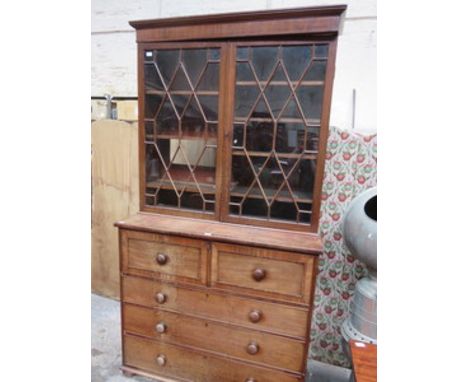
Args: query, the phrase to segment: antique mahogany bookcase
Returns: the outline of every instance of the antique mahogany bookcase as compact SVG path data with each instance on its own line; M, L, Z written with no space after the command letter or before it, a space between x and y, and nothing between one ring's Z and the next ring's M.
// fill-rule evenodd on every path
M304 381L305 375L317 260L323 246L317 233L338 32L341 17L347 6L321 7L137 21L129 23L137 30L139 110L140 213L116 224L119 228L121 279L123 371L128 374L146 375L162 381L284 382Z

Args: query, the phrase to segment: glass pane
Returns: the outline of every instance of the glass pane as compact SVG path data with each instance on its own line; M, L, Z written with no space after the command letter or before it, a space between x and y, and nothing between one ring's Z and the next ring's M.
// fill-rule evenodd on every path
M318 151L319 141L319 136L320 130L319 132L319 127L307 127L307 131L306 144L305 150L314 152Z
M173 80L170 86L170 90L173 91L188 91L190 90L190 86L186 75L181 67L179 67Z
M291 95L291 91L288 85L279 86L269 85L265 91L265 95L273 113L274 117L278 117L286 102Z
M197 210L212 214L215 209L215 193L218 107L219 63L212 63L207 59L219 59L219 48L206 49L152 50L154 62L145 64L145 134L146 178L145 201L148 205Z
M215 138L217 137L217 133L218 127L217 123L212 123L208 122L207 125L207 129L208 137L211 138Z
M268 121L269 120L262 122L251 122L247 124L246 133L246 146L247 150L254 151L270 152L272 148L274 129L274 124L272 120Z
M205 120L201 111L200 107L195 98L192 98L182 118L181 129L182 127L182 133L189 136L200 137L203 135L205 128Z
M235 147L244 147L244 125L242 124L234 124L233 129L233 139L232 146Z
M218 48L212 48L214 49L209 49L209 60L214 61L219 61L220 59L220 49Z
M154 118L158 111L160 107L163 98L162 95L154 94L147 94L145 97L145 118Z
M298 164L290 170L292 171L288 179L288 182L291 187L295 197L299 201L312 201L312 196L313 186L315 178L316 166L316 160L300 160Z
M200 75L206 64L207 60L207 51L204 49L188 49L183 51L183 60L184 66L189 76L191 83L195 86L198 82Z
M323 95L323 87L315 86L300 86L296 93L298 97L300 104L305 115L306 119L320 120L322 107Z
M236 66L236 81L241 81L250 82L255 81L255 78L253 73L249 64L245 62L238 62ZM256 86L256 82L252 84Z
M326 44L317 44L315 47L314 53L315 57L320 58L327 58L328 54L328 45Z
M217 91L219 82L219 64L210 62L207 66L206 69L202 75L199 83L197 87L197 90Z
M150 141L154 139L154 121L145 121L145 141Z
M319 61L313 60L312 65L308 68L304 77L304 81L324 81L325 79L327 61Z
M156 52L156 62L158 66L165 84L168 85L173 75L176 68L177 62L178 64L180 54L179 50L161 50Z
M324 83L328 50L327 44L304 44L302 45L264 46L241 47L237 49L236 62L236 83L232 147L233 151L230 188L229 211L234 216L249 216L271 220L280 220L310 225L316 166L316 153L318 149Z
M301 153L304 149L305 125L302 123L287 122L279 121L277 125L276 146L275 148L277 152L282 153Z
M276 64L278 56L278 47L256 47L252 49L252 63L254 67L256 74L260 81L265 81L270 75Z
M235 118L246 118L251 111L258 96L260 92L257 87L249 86L239 86L236 88L235 107Z
M178 197L177 193L173 190L164 189L160 189L155 198L156 200L156 204L159 205L173 206L176 207L178 206Z
M306 68L310 62L312 57L312 50L310 46L291 46L287 47L283 47L283 60L287 70L289 77L291 81L295 81L299 80L303 73Z
M164 90L162 82L154 64L145 64L144 69L145 82L145 86L146 90L160 90L158 91Z
M174 105L176 110L179 117L180 118L184 113L189 102L191 98L190 95L180 94L176 94L172 93L171 96L172 102ZM173 123L177 123L175 119Z
M171 134L178 135L178 121L177 116L171 103L167 96L156 117L156 134Z
M207 121L217 121L218 117L218 98L217 96L205 95L199 95L198 98L202 107L204 114L205 117Z
M249 52L249 48L247 47L239 47L237 50L237 60L239 61L243 60L247 60L248 58Z

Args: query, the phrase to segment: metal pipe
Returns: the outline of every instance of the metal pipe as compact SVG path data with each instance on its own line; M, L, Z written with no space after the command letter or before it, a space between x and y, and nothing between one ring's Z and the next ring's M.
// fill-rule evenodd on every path
M112 101L113 97L109 94L104 94L104 95L106 102L106 118L109 119L113 119L112 116Z
M357 93L356 89L353 88L352 97L352 128L354 131L355 125L355 121L356 107L356 103Z

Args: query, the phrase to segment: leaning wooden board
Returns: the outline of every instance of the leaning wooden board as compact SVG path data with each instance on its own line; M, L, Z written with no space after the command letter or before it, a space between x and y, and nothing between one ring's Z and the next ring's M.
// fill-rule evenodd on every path
M354 340L350 340L350 346L352 358L352 363L355 380L357 382L377 382L377 345L365 343L358 341Z

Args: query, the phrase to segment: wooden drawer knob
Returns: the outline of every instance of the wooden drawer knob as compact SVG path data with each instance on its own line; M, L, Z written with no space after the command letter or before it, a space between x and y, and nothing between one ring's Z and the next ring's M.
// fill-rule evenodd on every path
M158 323L155 327L156 331L159 333L165 333L167 328L166 324L165 324L162 322Z
M160 304L161 304L165 303L167 299L165 294L161 292L158 292L155 296L155 300Z
M156 363L160 366L164 366L166 363L166 356L162 354L161 354L156 357Z
M164 254L160 253L158 253L156 257L156 260L159 265L164 265L166 264L168 260L168 256Z
M261 311L256 309L253 309L249 314L249 319L252 323L256 323L260 321L262 319L262 315L263 315Z
M256 342L252 342L247 345L247 352L252 355L254 355L258 353L259 351L259 346Z
M265 270L260 268L257 268L253 271L252 276L255 281L259 281L263 280L266 276L266 272Z
M244 381L247 382L256 382L258 381L254 378L250 377L251 378L248 378Z

